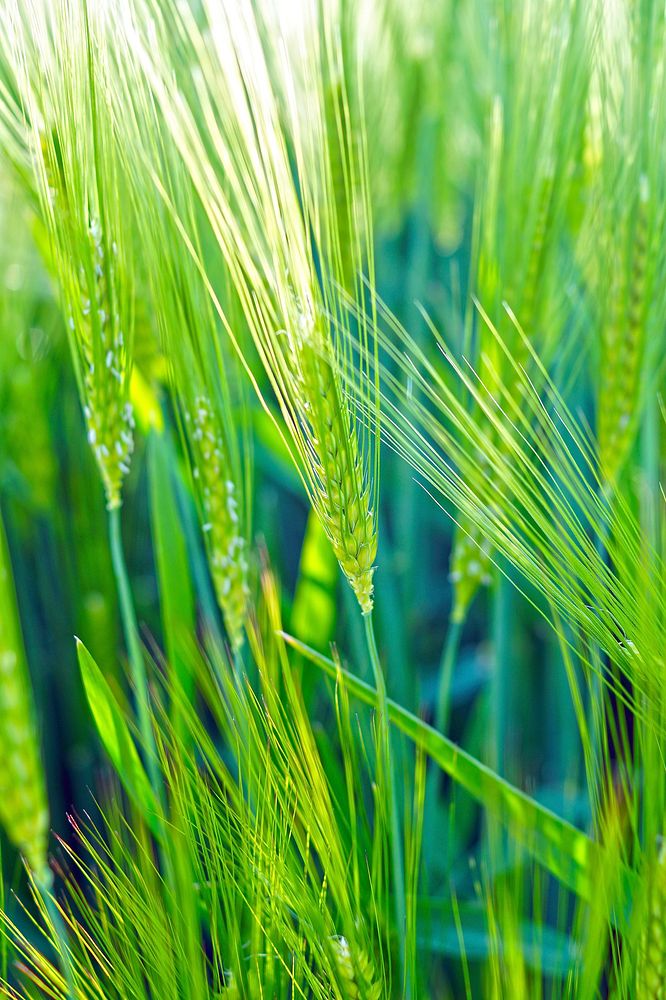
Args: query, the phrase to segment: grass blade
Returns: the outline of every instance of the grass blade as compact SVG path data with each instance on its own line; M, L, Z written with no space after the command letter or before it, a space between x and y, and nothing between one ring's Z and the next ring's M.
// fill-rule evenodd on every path
M129 731L127 720L104 676L84 644L77 638L77 654L86 696L102 743L131 800L140 811L154 836L160 840L161 834L160 815L156 799L149 780Z
M193 690L193 679L187 665L185 647L188 637L195 635L195 604L186 545L180 520L172 477L169 469L170 459L165 438L162 434L152 433L149 440L150 507L160 599L161 613L164 632L167 661L174 670L184 691L191 695Z
M596 872L604 860L603 848L584 833L515 787L416 716L389 699L388 704L388 719L418 746L424 750L433 761L486 809L505 823L515 838L548 870L581 898L590 901L594 900ZM370 705L377 705L377 694L374 688L361 680L332 660L315 651L288 634L282 633L284 640L304 657L332 677L341 679L355 697ZM632 874L628 869L623 873L620 912L631 897Z

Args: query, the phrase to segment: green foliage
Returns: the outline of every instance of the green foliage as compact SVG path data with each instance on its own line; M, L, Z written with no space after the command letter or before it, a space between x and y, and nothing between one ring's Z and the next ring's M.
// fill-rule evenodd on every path
M657 1L516 0L298 0L0 0L0 313L0 822L2 826L0 977L11 1000L153 1000L473 998L646 1000L663 995L666 950L664 924L666 510L663 493L664 263L664 11Z

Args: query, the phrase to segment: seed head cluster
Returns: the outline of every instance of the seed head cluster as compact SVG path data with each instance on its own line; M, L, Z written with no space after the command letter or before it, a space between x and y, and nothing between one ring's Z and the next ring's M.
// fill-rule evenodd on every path
M204 528L216 596L223 613L228 634L233 648L238 649L242 643L249 596L247 543L240 526L239 497L236 485L231 477L227 451L216 421L210 399L200 394L195 400L192 412L185 413L193 460L193 474L199 494L204 518Z
M122 485L129 468L134 445L134 421L132 407L128 399L129 370L127 348L115 299L117 244L112 240L107 243L100 220L93 215L89 217L84 250L78 257L78 273L68 273L63 285L69 290L69 327L75 353L80 360L84 415L88 440L100 470L109 509L120 507L122 500ZM78 230L72 205L52 146L44 132L39 130L39 151L46 178L46 195L57 226L73 235ZM64 255L64 267L69 271L72 252L69 247ZM77 238L71 245L81 245Z
M473 597L480 585L487 586L491 583L491 545L474 524L464 517L461 521L461 527L456 531L451 561L450 579L454 588L454 606L452 616L454 621L462 621Z
M105 249L101 227L98 221L93 219L89 228L89 239L92 258L92 280L82 266L79 273L81 298L70 318L70 327L77 340L83 363L84 409L88 439L98 464L104 485L109 509L120 506L123 480L128 473L134 444L134 421L132 407L127 397L128 372L126 347L118 313L113 311L109 283L113 278L113 260L105 262ZM111 243L111 254L115 257L118 249Z
M344 996L350 1000L355 1000L362 997L368 1000L379 1000L382 994L380 982L373 980L372 967L367 955L361 951L354 956L356 960L356 972L349 943L345 937L341 936L333 939L333 943L337 968L344 986ZM359 975L363 978L363 985L361 989L358 980Z
M3 614L0 620L0 737L3 747L3 763L0 769L0 819L11 840L23 854L30 868L41 881L48 879L46 863L49 819L41 762L39 756L37 734L33 716L27 668L14 636L11 621L3 600ZM0 564L0 591L5 592L9 584L6 567Z
M645 323L647 308L647 275L649 252L649 188L647 178L643 175L640 179L633 233L631 263L628 275L622 273L622 266L617 258L615 267L616 275L609 315L603 334L598 426L600 461L606 479L611 482L616 478L631 442L631 421L637 409L645 338Z
M316 504L337 558L359 602L363 614L369 614L373 606L373 579L377 546L376 525L357 438L350 415L344 405L331 358L327 355L324 338L310 337L302 339L300 346L300 391L303 419L309 433L311 453L310 457L317 488Z
M646 924L640 942L637 970L637 996L650 1000L662 1000L666 995L666 850L662 849L660 855L653 863L648 887L649 895Z

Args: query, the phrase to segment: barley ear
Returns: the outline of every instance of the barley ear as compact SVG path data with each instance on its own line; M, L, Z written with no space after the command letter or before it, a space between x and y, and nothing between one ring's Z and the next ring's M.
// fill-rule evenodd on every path
M6 539L3 526L0 520L0 738L3 748L3 759L0 768L0 820L9 838L21 852L38 883L49 884L51 875L47 865L47 846L49 818L44 775L40 754L32 694L17 610Z
M645 925L640 939L636 977L636 996L648 1000L662 1000L666 983L666 851L663 847L660 854L655 860L650 870L648 882L648 900L644 911Z
M318 488L315 492L315 502L339 563L357 598L363 614L370 614L373 607L373 579L377 546L376 521L353 422L343 402L341 388L336 377L332 360L325 354L325 342L322 337L319 350L308 341L303 344L301 350L301 376L304 415L312 432L313 462Z
M102 38L101 18L87 5L54 5L47 21L57 38L81 37L81 45L67 47L59 59L40 35L37 41L28 12L21 42L26 104L26 125L30 139L34 187L47 237L48 264L57 278L86 425L87 437L97 463L110 510L121 506L123 481L128 473L134 442L134 418L129 396L133 337L132 268L128 260L129 244L128 204L115 131L106 101L98 99L107 89L112 72Z
M491 580L491 547L478 527L474 525L468 516L461 514L459 526L455 530L449 578L453 585L453 600L452 621L461 623L465 618L468 608L480 585L487 586Z
M43 169L52 203L45 213L50 232L54 259L61 287L71 348L77 374L88 439L102 478L108 509L121 506L123 481L128 473L134 446L134 417L129 395L131 371L131 336L121 317L128 319L120 294L119 249L114 234L105 229L98 214L85 204L75 205L62 175L55 175L49 165L55 156L42 135L40 141Z
M113 279L113 261L104 266L105 251L98 225L93 221L90 228L95 263L93 283L74 322L74 333L78 348L82 355L84 412L89 441L96 459L105 490L108 509L121 506L123 481L128 472L133 449L134 419L132 405L128 398L130 373L129 361L119 315L111 312L113 299L109 295L107 283ZM97 330L89 323L93 300L95 305Z
M216 596L224 617L225 626L233 649L238 650L242 644L249 599L247 542L242 531L239 507L239 493L233 477L229 455L210 400L205 394L195 397L192 412L186 412L185 423L191 451L192 470L204 520L203 526Z
M598 405L598 426L600 465L606 481L612 483L616 480L630 447L638 409L645 341L645 328L649 290L648 265L650 240L649 189L647 176L641 175L639 182L632 239L631 259L628 273L624 273L622 251L611 253L610 259L614 277L611 302L602 334L601 378ZM625 220L624 237L629 236L629 220Z
M343 989L343 997L347 1000L379 1000L382 994L381 983L374 978L372 964L368 956L362 951L357 951L353 956L348 942L345 937L341 936L333 939L333 943L336 965Z

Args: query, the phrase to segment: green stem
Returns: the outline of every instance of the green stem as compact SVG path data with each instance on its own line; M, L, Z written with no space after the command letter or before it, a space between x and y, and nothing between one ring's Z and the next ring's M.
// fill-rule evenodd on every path
M120 507L109 509L109 531L112 562L118 591L122 623L127 648L132 681L135 692L139 728L145 755L150 782L158 801L163 803L162 784L157 764L158 760L154 734L152 727L147 675L139 635L138 624L136 618L122 544L121 530Z
M424 805L425 813L424 828L432 835L426 837L423 847L426 869L432 874L440 871L443 863L445 870L448 865L448 844L439 821L443 805L440 801L441 771L431 764L428 770ZM451 685L464 625L464 617L450 617L440 662L438 685L435 707L434 728L445 736L448 730L451 704Z
M450 621L440 663L435 716L435 727L437 731L446 734L450 714L451 688L454 670L460 645L463 627L463 620L451 618Z
M69 1000L76 1000L76 992L74 974L70 954L68 933L61 913L51 893L52 886L42 879L34 881L45 907L55 935L60 968L65 982Z
M507 723L509 703L509 680L507 664L514 662L511 646L513 603L513 590L512 585L501 572L497 573L493 603L493 632L494 660L492 680L492 697L494 725L493 732L492 760L498 773L504 775L506 764L506 753Z
M424 296L432 263L431 226L434 179L436 127L432 116L422 115L418 125L416 169L417 173L417 196L411 215L408 234L409 241L407 262L405 311L408 318L407 326L418 345L423 341L425 325L416 301ZM407 463L399 462L397 470L400 487L397 491L398 550L403 570L403 600L410 611L418 602L423 573L415 573L414 552L422 551L423 529L420 522L418 506L422 499L422 494Z
M6 934L2 933L0 936L0 973L3 982L6 982L8 977L8 956L9 942ZM7 913L6 901L5 884L3 869L3 859L2 846L0 843L0 912Z
M660 501L660 418L657 399L646 401L642 420L640 441L641 463L641 520L644 534L649 545L650 572L651 576L656 572L655 561L656 554L660 551L659 513Z
M194 588L201 608L206 630L210 635L215 645L221 645L223 641L218 624L219 612L213 591L206 559L203 549L200 530L192 498L185 485L183 473L180 467L172 438L170 436L166 439L168 448L167 459L174 471L176 499L185 538L186 547L192 568Z
M395 699L406 707L412 709L417 706L417 679L414 671L404 670L404 664L408 658L408 645L403 603L400 597L399 572L396 576L396 554L390 541L388 531L383 519L380 514L379 532L380 544L378 562L389 570L378 575L375 584L375 605L382 628L381 633L385 638L387 676Z
M604 685L603 677L604 665L603 653L598 643L593 639L590 648L590 659L593 670L589 679L588 690L587 722L590 735L590 760L586 762L588 786L591 809L594 816L601 807L601 796L604 777L604 746L606 722L605 718ZM597 552L602 563L607 563L612 497L611 487L605 487L602 498L608 517L595 541Z
M391 856L394 885L394 901L400 951L401 975L403 979L407 974L405 930L406 932L406 899L401 830L398 814L395 778L391 762L389 717L388 712L388 700L384 676L378 653L372 617L371 614L364 617L365 634L378 698L378 724L380 751L380 772L385 776L390 828ZM412 983L405 979L405 1000L409 1000L412 995Z
M659 556L662 544L659 513L661 492L660 479L660 415L656 393L645 400L642 418L640 442L641 474L640 511L642 532L647 544L648 580L650 586L659 586ZM664 823L664 807L663 754L657 734L663 730L665 709L662 698L650 699L649 715L645 716L639 712L635 720L637 756L636 768L642 767L644 787L647 791L642 797L642 815L644 834L647 843L653 842L658 835L663 833Z

